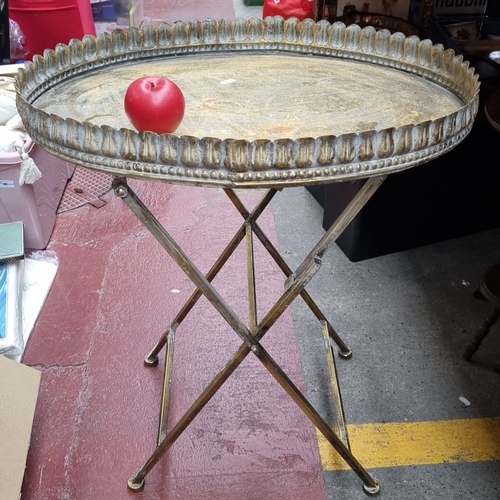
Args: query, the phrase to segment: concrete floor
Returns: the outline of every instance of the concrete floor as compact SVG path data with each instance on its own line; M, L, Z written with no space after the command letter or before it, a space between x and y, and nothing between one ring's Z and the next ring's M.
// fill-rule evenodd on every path
M324 452L311 425L254 361L249 362L154 469L142 494L128 493L125 480L148 456L154 445L161 370L142 367L141 359L191 291L188 281L122 204L109 193L104 208L85 207L60 215L49 248L57 252L61 263L59 274L31 339L24 361L44 371L22 499L36 500L55 499L68 500L142 498L281 500L365 498L359 480L352 471L324 470ZM452 421L473 422L499 417L498 374L493 370L500 354L499 337L491 333L470 364L461 358L462 349L488 310L488 305L471 297L478 278L488 266L500 260L499 229L355 263L350 262L335 244L325 256L322 267L307 289L354 352L353 358L337 362L347 421L355 427L361 424ZM447 458L428 466L409 462L369 469L383 486L378 498L394 500L451 499L500 499L498 453L489 460L474 461L474 453ZM205 271L208 263L239 224L221 191L137 183L133 185ZM186 335L179 335L179 362L173 384L172 421L177 419L239 343L204 300L187 322ZM269 348L326 419L332 419L323 346L318 323L299 298L269 335ZM261 223L294 269L322 234L322 209L304 188L294 188L279 193ZM216 283L244 317L245 292L239 289L242 257L239 253ZM280 274L259 250L262 305L268 305L283 287ZM242 0L234 0L235 16L261 16L261 7L245 7ZM428 446L447 450L454 443L440 442L439 437ZM224 224L216 231L213 222L222 218ZM255 194L245 195L250 205L256 201ZM467 407L458 398L470 400Z
M474 299L472 293L482 272L490 265L500 260L500 230L472 235L356 263L350 262L335 244L325 257L322 268L307 288L354 353L352 359L337 362L347 421L353 424L380 422L413 422L498 417L500 410L498 395L498 374L493 370L500 356L500 338L493 333L487 338L470 363L461 358L464 346L489 310L488 304ZM493 462L405 466L371 470L383 486L380 499L500 499L500 462ZM272 206L281 250L288 257L292 269L309 250L309 243L322 235L322 209L305 189L291 189L283 192ZM292 304L294 323L301 351L309 394L312 403L328 416L331 408L325 398L328 391L322 341L315 319L301 301ZM343 472L324 472L330 498L356 499L361 497L356 476ZM463 396L472 403L467 407L458 399ZM294 219L290 222L290 207L293 207Z

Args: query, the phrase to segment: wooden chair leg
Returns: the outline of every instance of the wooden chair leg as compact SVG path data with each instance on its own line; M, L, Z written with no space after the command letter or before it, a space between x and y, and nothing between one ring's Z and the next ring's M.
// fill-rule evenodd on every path
M500 316L500 308L494 306L489 313L484 319L483 323L480 328L476 333L471 340L467 345L464 351L463 356L465 360L470 360L473 355L477 350L483 340L489 332L490 328L497 320Z

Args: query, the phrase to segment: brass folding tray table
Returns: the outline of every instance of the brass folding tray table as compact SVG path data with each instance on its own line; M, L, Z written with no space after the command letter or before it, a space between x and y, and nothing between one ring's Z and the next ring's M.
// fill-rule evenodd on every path
M249 353L255 355L363 482L364 491L375 495L381 487L350 451L333 352L335 344L341 357L348 358L352 353L305 289L307 284L320 268L323 255L390 174L427 162L456 146L470 132L478 106L478 80L472 69L452 51L413 36L339 23L287 20L277 17L166 24L121 30L69 42L32 59L17 75L18 108L28 132L36 142L55 156L84 167L113 175L114 194L122 199L198 288L145 359L146 366L157 365L159 352L165 347L165 370L157 447L141 468L127 480L129 489L137 491L143 488L146 476ZM242 220L241 226L207 274L202 273L127 184L128 178L224 189ZM361 190L294 272L259 227L258 218L276 193L283 188L362 179L367 179ZM167 429L170 384L176 329L203 294L243 341L240 348L176 424ZM319 321L326 345L336 423L332 430L261 344L262 338L292 302L300 295ZM175 135L132 131L123 109L123 97L130 82L145 75L167 77L176 82L185 95L187 105L184 120ZM245 325L210 283L242 240L246 239L249 323ZM253 237L258 237L284 274L284 292L262 319L257 314ZM267 189L261 201L251 212L246 209L234 189Z

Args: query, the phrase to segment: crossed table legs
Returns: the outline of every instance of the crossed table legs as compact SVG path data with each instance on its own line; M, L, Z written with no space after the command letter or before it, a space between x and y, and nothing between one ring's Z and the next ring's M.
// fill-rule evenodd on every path
M250 352L254 354L363 482L365 492L374 496L380 489L379 482L367 472L351 452L345 422L343 408L334 359L332 342L338 345L340 357L349 358L352 353L336 332L304 288L321 267L321 259L324 254L385 180L385 176L370 177L344 211L293 273L289 267L257 224L257 220L277 192L276 188L270 189L250 214L232 188L224 190L245 221L205 277L197 268L165 229L149 211L128 185L125 178L115 177L113 181L114 193L123 200L197 287L194 292L145 360L147 366L157 365L159 352L166 347L164 380L157 448L139 471L128 479L128 488L133 491L140 491L144 486L146 476ZM167 425L175 334L177 328L202 295L206 297L242 340L243 344L171 430L167 433ZM335 433L259 342L287 308L300 295L321 324L327 350L327 358L337 421ZM244 238L246 238L249 299L249 327L245 326L211 284L211 282ZM286 276L284 293L259 323L257 315L253 234L259 239Z

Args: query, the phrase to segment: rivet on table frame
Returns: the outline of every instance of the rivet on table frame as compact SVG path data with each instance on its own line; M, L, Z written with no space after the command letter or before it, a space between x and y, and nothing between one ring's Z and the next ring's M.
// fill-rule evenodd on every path
M115 189L115 195L121 198L127 196L128 192L128 191L124 186L120 186Z

